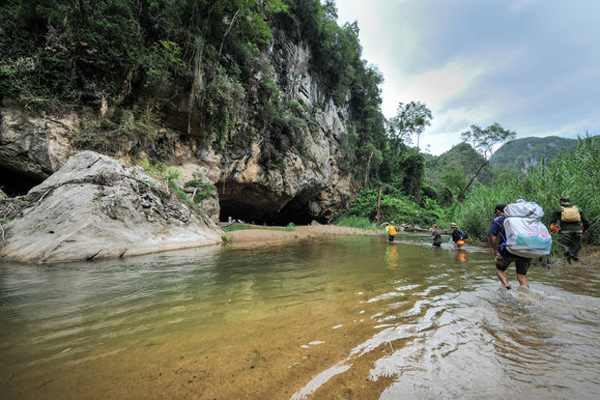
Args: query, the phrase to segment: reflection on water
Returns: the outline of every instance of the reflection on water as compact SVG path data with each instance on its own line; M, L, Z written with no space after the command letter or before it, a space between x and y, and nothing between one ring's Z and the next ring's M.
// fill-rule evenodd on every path
M470 245L455 251L448 242L440 248L432 248L429 235L400 235L392 245L383 237L357 237L306 241L280 247L237 250L214 247L120 260L38 266L0 265L0 398L359 398L563 398L596 399L600 393L600 379L595 371L600 362L600 274L596 268L534 265L528 274L531 291L505 291L498 282L489 251ZM516 283L513 266L508 275Z

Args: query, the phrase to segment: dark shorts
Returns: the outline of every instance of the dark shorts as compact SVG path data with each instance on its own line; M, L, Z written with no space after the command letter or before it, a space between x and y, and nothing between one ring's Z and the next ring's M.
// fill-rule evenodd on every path
M500 259L498 256L495 260L497 270L505 271L512 262L514 262L516 267L517 274L522 275L526 275L531 262L531 259L520 257L507 252L505 252Z

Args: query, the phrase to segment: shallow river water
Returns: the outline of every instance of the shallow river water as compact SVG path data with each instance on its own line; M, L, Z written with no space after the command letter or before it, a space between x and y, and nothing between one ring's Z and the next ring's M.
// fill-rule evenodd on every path
M455 251L446 242L440 250L431 247L428 235L400 235L398 243L388 244L385 237L349 237L300 241L283 246L240 249L213 247L124 259L45 265L0 265L0 398L5 399L477 399L600 399L600 269L557 263L533 265L528 274L531 291L504 290L497 279L489 250L468 246L466 251ZM516 290L514 265L508 274Z

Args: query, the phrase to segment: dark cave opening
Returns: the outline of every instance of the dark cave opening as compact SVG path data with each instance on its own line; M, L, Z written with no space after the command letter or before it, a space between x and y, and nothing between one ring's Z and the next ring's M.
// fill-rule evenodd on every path
M310 215L307 204L302 204L297 202L291 201L279 211L263 207L258 207L254 205L245 204L238 201L233 201L221 200L220 207L220 222L229 222L230 218L235 221L240 221L257 225L276 226L286 226L291 223L295 225L307 225L314 221L325 224L328 221L324 218L318 218Z
M13 171L4 167L0 166L0 189L10 197L14 197L24 195L26 195L29 190L43 182L43 179L20 172Z

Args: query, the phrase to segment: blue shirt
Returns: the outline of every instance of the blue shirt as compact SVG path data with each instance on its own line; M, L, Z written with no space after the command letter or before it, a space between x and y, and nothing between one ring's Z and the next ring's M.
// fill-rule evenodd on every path
M505 214L495 218L491 223L488 233L489 236L496 236L498 239L498 244L500 249L505 246L500 247L500 243L501 244L505 242L505 236L506 236L504 227L503 223L506 218Z
M527 259L524 257L518 256L511 253L506 247L506 235L503 223L507 217L504 215L495 218L492 222L489 229L488 236L497 236L497 241L498 247L500 254L504 256L509 255L515 258L520 258Z

